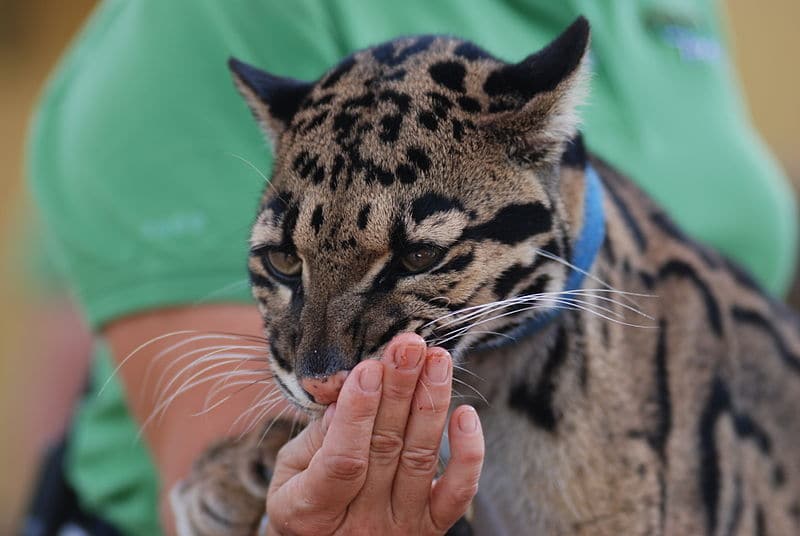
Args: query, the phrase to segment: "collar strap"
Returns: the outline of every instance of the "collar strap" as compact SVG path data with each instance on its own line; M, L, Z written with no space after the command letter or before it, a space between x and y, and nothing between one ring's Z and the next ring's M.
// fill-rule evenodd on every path
M584 201L583 224L581 231L574 245L570 272L565 282L564 291L576 290L580 288L600 249L605 237L605 215L603 207L603 189L598 174L591 164L587 163L585 169L585 192ZM541 330L560 314L561 309L549 309L518 325L501 339L497 339L479 345L472 350L496 349L510 345Z

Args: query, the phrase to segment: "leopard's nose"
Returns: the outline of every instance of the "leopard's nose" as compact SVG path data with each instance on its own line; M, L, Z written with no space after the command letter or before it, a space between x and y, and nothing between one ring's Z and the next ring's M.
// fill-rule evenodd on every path
M336 401L342 386L349 373L347 370L342 370L332 375L316 378L304 378L299 381L302 387L316 403L323 405L328 405Z

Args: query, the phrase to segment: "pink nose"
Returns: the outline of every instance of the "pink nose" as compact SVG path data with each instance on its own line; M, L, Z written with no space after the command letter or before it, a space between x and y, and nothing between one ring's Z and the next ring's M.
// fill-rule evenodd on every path
M342 370L333 375L320 378L305 378L301 379L300 384L305 391L310 394L315 402L322 405L328 405L336 401L342 386L350 371Z

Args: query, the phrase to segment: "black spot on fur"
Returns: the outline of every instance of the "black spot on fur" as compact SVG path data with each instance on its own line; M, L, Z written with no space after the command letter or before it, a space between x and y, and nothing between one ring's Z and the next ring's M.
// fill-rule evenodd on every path
M415 182L417 177L416 172L412 167L405 164L400 164L396 169L396 175L402 184L409 184Z
M281 247L287 250L293 249L294 245L292 237L294 233L295 228L299 214L299 210L298 205L294 204L286 212L283 224L282 235L282 240Z
M657 340L654 371L655 375L654 381L655 385L654 400L657 409L654 420L655 427L649 435L648 439L651 446L658 454L663 463L666 458L666 443L672 427L672 415L671 398L669 386L669 371L667 365L667 323L662 319L659 323L659 331Z
M454 272L459 272L464 270L471 264L474 259L474 254L472 250L464 254L455 257L448 262L437 269L431 272L431 275L439 275Z
M426 152L422 149L415 147L410 147L406 153L411 164L424 173L429 170L431 165L431 162Z
M380 122L381 131L379 135L380 138L383 142L390 143L397 141L402 124L403 118L399 113L383 116Z
M375 100L375 96L373 92L368 92L360 96L351 98L346 100L342 103L342 107L346 109L359 108L364 107L368 107L373 105Z
M464 128L462 122L454 118L452 121L452 128L453 136L456 141L462 141L464 132Z
M732 420L735 432L738 438L753 441L763 454L769 455L771 451L771 441L767 433L748 415L736 412L732 404L730 394L727 387L720 378L715 378L711 385L711 391L698 423L700 443L700 486L706 510L708 534L714 534L717 526L720 491L720 469L715 434L717 422L724 415L729 414Z
M379 100L391 102L397 107L401 114L407 113L410 107L411 99L409 95L393 90L385 90L379 95Z
M661 282L668 278L673 277L690 281L695 287L700 294L705 305L708 321L717 337L722 335L722 322L720 310L718 302L706 283L697 273L692 266L681 260L673 259L664 264L660 269L658 274L658 278Z
M314 229L314 231L318 234L324 221L323 214L323 205L317 205L312 213L311 224Z
M453 61L443 61L433 64L429 69L429 73L431 77L436 83L456 92L462 93L466 92L464 81L466 74L466 70L463 64Z
M332 166L330 179L329 186L331 191L335 191L338 186L338 182L345 163L344 158L341 154L337 154L335 158Z
M290 362L282 355L277 346L275 342L275 338L271 338L270 347L272 356L281 368L287 372L292 372L293 368Z
M367 202L360 210L357 219L357 227L361 230L365 230L368 224L369 216L371 209L371 205Z
M585 18L580 17L555 40L543 49L516 64L503 66L491 73L484 84L484 91L491 96L508 96L526 102L539 93L553 90L577 68L588 43L589 33L589 25Z
M510 407L526 415L530 422L549 432L555 432L560 415L554 407L554 398L557 386L557 377L560 370L566 361L568 350L568 345L565 327L559 326L554 345L549 352L536 385L532 386L524 382L517 383L511 390L508 403Z
M424 111L419 113L418 118L419 123L427 129L435 132L438 126L438 121L436 116L432 113L428 111Z
M647 246L647 241L641 228L633 216L626 204L612 186L607 184L604 191L608 193L615 206L622 216L628 229L636 243L637 249L641 252L645 250Z
M493 57L491 55L473 43L466 42L459 45L454 51L455 55L470 61L474 61L480 59L488 59Z
M262 210L269 210L273 213L271 218L273 225L277 223L288 208L292 199L292 194L286 191L282 191L277 193L275 197L268 202Z
M663 211L658 211L650 214L650 219L661 231L690 248L711 268L717 268L719 264L717 257L706 247L689 238L682 230L678 228L670 218Z
M446 118L449 110L454 106L453 102L448 97L437 92L429 92L425 94L431 99L434 112L440 119Z
M493 290L499 300L506 299L511 293L516 285L529 276L537 269L537 264L532 264L527 266L517 263L503 271L495 281Z
M337 139L343 139L347 137L351 134L352 130L358 119L359 116L343 111L338 113L334 117L333 129L337 131Z
M458 98L458 103L461 109L469 113L476 113L481 111L481 107L479 102L475 99L467 96L462 96Z
M425 219L437 213L455 210L463 211L464 207L458 199L443 196L437 193L429 192L419 197L412 202L411 207L411 214L413 219L416 224L420 223Z
M274 290L274 283L267 278L259 274L252 270L249 270L249 275L251 286L258 288L264 288L268 290Z
M345 75L351 70L356 63L354 57L350 56L344 60L330 73L322 84L322 89L328 89L334 85Z
M312 180L313 184L317 185L321 183L324 179L325 175L324 173L325 171L324 167L320 165L316 169L312 178Z
M781 359L786 366L795 373L800 373L800 357L792 353L784 339L772 323L757 311L746 309L738 306L734 306L731 311L735 321L741 324L745 324L762 331L771 339L779 354Z
M762 506L758 505L755 512L755 536L766 536L768 535L766 527L766 520L764 512Z
M461 240L494 240L507 245L513 245L521 242L533 236L549 231L552 226L552 216L550 210L540 203L528 203L524 204L512 204L504 206L490 221L465 229L461 236Z
M561 164L564 166L582 169L586 167L588 158L582 135L578 134L567 144L561 158Z
M435 36L422 36L414 41L410 44L396 51L397 42L395 41L380 45L374 48L372 52L375 59L380 63L390 66L397 66L413 56L428 49L434 40Z
M325 120L329 114L329 110L324 110L318 114L313 117L305 126L303 130L305 132L309 132L314 129L320 126Z

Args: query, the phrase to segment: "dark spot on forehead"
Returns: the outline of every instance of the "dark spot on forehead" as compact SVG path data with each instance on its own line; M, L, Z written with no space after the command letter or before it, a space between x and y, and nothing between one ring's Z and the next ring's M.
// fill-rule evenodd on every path
M360 230L365 230L368 224L369 216L371 210L371 206L368 202L360 209L357 220L357 225Z
M508 245L514 245L542 233L549 231L552 226L552 213L541 203L509 204L497 212L493 218L481 224L465 229L461 236L461 240L493 240Z
M411 209L411 214L414 221L418 224L427 218L437 213L455 210L463 211L464 208L460 201L451 197L447 197L437 193L429 192L419 197L412 202Z
M356 62L352 55L341 62L328 76L321 86L323 89L327 89L335 84L346 74L352 69Z
M493 57L491 55L473 43L466 42L461 44L454 50L454 54L467 60L472 61L480 59L488 59Z
M325 171L324 166L320 165L316 168L316 169L312 177L312 182L316 185L321 184L324 179L324 175Z
M425 151L420 148L416 147L412 147L407 150L407 155L410 162L418 169L424 172L428 170L431 166L431 162L428 156Z
M320 126L325 120L329 114L329 110L325 110L314 116L303 128L303 132L306 133Z
M388 143L394 142L398 139L403 119L400 114L394 114L390 115L387 115L382 118L380 122L381 131L379 136L382 141Z
M323 216L323 206L320 204L318 204L313 211L311 220L311 224L314 229L315 233L319 233L319 232L324 221Z
M414 182L417 177L416 172L411 166L404 164L400 164L396 169L396 174L401 183L405 184L409 184Z
M458 141L462 141L463 137L464 129L462 122L454 118L452 121L452 125L453 137Z
M429 69L429 72L433 80L437 83L453 91L464 93L466 90L464 84L464 79L466 75L466 69L461 63L453 61L444 61L433 64Z
M400 45L395 41L386 43L375 47L372 52L373 56L379 63L390 66L396 66L402 63L412 56L426 50L436 38L432 36L423 36L404 46ZM401 47L396 51L396 46Z
M294 247L292 236L294 232L299 214L299 208L297 204L292 204L288 209L284 218L281 247L288 249L293 249Z
M272 223L275 225L287 209L292 199L292 193L285 191L279 191L274 198L269 201L261 210L270 210L272 213Z
M406 113L409 109L411 100L409 95L393 90L387 90L380 93L379 99L383 101L388 101L394 103L398 108L401 113Z
M471 113L481 112L481 107L479 102L475 99L467 96L462 96L458 98L458 103L461 108L465 111Z
M337 154L334 160L333 165L331 170L330 183L330 190L335 191L338 185L338 181L343 168L345 163L344 158L341 154Z
M354 108L367 107L372 106L375 100L375 96L373 92L368 92L360 96L356 97L345 100L342 104L343 108L347 109Z
M418 122L424 127L432 131L436 131L438 124L438 120L436 116L432 113L428 111L421 111L418 116Z

